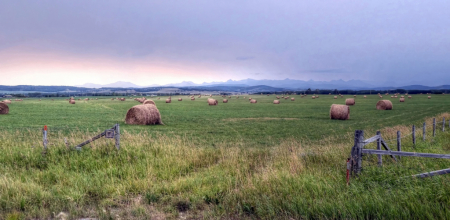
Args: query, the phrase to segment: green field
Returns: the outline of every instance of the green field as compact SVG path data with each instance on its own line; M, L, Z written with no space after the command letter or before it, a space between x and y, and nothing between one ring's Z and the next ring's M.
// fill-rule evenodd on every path
M294 95L295 101L282 99L279 105L272 104L274 96L251 95L259 102L251 105L246 94L238 99L233 97L226 103L220 101L218 106L208 106L206 96L192 101L186 95L181 102L176 100L182 96L173 96L170 104L165 103L165 97L154 98L165 125L146 126L126 125L124 119L128 108L141 103L128 99L124 102L113 100L109 97L92 97L100 100L80 101L71 106L65 99L28 99L10 104L10 113L0 117L0 218L49 218L65 211L71 218L86 217L98 217L103 219L198 218L257 218L268 219L377 218L400 219L423 218L450 219L450 178L446 176L423 179L399 178L410 175L450 167L449 160L414 158L402 158L401 162L395 163L386 156L382 168L376 166L376 156L364 157L364 169L360 178L353 180L348 187L345 182L345 162L353 145L353 132L357 129L365 130L367 138L380 129L386 140L392 140L399 129L406 137L402 141L404 151L450 154L450 128L443 132L439 123L437 135L433 138L429 125L426 142L421 140L421 127L425 119L430 126L431 117L450 119L450 97L443 95L432 95L432 99L427 99L427 95L414 95L403 104L392 98L394 109L390 111L381 111L374 109L379 96L357 97L355 106L351 106L350 121L329 120L330 104L345 104L345 98L334 99L329 95L321 95L319 99ZM87 146L80 152L66 148L64 138L73 146L116 124L121 124L121 151L116 151L111 140L101 139ZM41 128L46 124L49 128L49 150L43 153ZM417 127L417 146L412 146L409 134L414 123ZM396 142L388 141L393 148Z

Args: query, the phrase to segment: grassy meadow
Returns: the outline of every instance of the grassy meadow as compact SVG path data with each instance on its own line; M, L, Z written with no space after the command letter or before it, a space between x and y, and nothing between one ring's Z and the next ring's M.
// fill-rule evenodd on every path
M0 117L0 219L60 218L65 214L69 218L94 217L104 219L161 219L172 218L263 219L384 218L409 219L413 218L450 219L450 177L444 175L426 179L409 178L408 175L431 171L450 167L450 160L404 157L397 163L384 156L384 167L376 167L376 156L365 156L362 175L347 186L345 181L346 161L353 143L353 132L357 129L365 130L367 139L379 129L390 146L395 149L396 143L392 141L398 129L406 136L402 141L402 150L407 151L450 154L450 127L443 133L439 123L437 135L433 137L428 126L426 141L422 141L421 125L425 121L431 126L431 117L450 119L450 96L433 94L431 100L425 95L414 95L403 104L392 98L394 107L393 111L381 111L374 109L379 96L357 97L355 106L351 106L350 121L329 120L330 104L344 104L347 97L334 99L329 95L321 95L319 99L294 95L295 101L281 99L281 105L272 104L275 96L251 95L259 103L249 104L248 95L241 95L239 99L231 97L228 103L221 103L222 97L212 97L219 100L219 106L207 106L207 96L191 101L187 96L173 96L170 104L165 103L166 97L154 98L165 125L147 126L125 125L124 120L128 108L141 103L129 99L123 102L106 97L92 97L100 100L78 101L72 106L64 99L28 99L10 104L10 113ZM121 151L115 150L113 141L102 139L84 147L80 152L66 148L64 138L73 146L116 124L121 126ZM43 152L41 128L46 124L49 128L49 150ZM417 128L417 144L413 146L409 134L413 123Z

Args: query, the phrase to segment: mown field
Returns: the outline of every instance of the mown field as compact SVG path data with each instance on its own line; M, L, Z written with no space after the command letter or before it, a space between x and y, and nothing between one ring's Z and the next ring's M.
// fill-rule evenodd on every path
M185 95L182 102L176 101L179 96L173 96L170 104L165 103L165 97L155 101L165 125L149 126L125 125L124 120L128 108L141 103L134 101L111 101L110 97L96 97L100 100L80 101L70 106L65 99L26 99L22 102L12 102L9 115L0 115L0 218L41 218L56 217L61 211L71 218L94 217L106 219L223 218L243 218L282 219L297 218L394 218L399 219L422 218L450 218L449 176L442 176L426 179L401 178L410 175L450 167L449 160L414 158L404 158L397 164L384 156L384 167L376 167L375 156L365 156L363 174L348 186L345 182L345 163L353 143L352 133L357 129L364 129L368 138L380 129L386 140L391 140L398 129L407 136L413 123L419 128L426 119L429 126L432 117L449 119L450 96L433 94L431 100L425 95L414 95L403 104L393 99L394 111L377 111L375 107L378 96L357 97L355 106L351 107L350 121L329 120L330 104L343 104L349 96L335 100L327 94L317 99L295 97L295 101L281 99L281 105L273 105L274 96L255 96L257 104L251 104L243 97L229 99L229 103L221 103L217 106L208 106L205 96L192 102ZM420 140L413 146L408 135L403 141L403 151L411 151L450 154L450 128L433 138L428 127L427 141ZM71 146L90 138L99 131L112 127L115 123L119 123L122 131L122 150L116 151L111 140L100 139L79 152L67 148L63 140L67 138ZM43 152L41 127L49 126L49 151ZM388 142L395 148L395 142Z

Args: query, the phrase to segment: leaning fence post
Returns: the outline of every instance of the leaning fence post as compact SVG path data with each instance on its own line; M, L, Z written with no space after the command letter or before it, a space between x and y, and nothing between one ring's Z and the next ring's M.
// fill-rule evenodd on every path
M423 125L423 141L427 140L426 139L426 122L424 122Z
M433 118L433 137L435 137L436 125L436 118Z
M417 144L416 143L416 138L415 125L413 125L412 128L412 135L413 145Z
M116 124L115 129L115 145L118 150L120 150L120 129L119 124Z
M382 155L378 154L380 155L377 155L378 163L379 166L382 166ZM381 150L381 138L378 138L377 143L377 150ZM376 134L381 137L381 132L379 131L377 131Z
M356 172L358 175L361 171L362 165L362 149L364 145L364 131L362 130L357 130L357 134L355 138L357 151L357 161Z
M401 132L399 131L397 131L397 150L400 151L401 151ZM402 156L399 156L399 160L401 157Z

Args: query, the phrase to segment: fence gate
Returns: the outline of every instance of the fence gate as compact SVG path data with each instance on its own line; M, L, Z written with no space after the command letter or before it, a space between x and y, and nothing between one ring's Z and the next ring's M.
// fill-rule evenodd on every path
M110 129L105 130L105 131L98 135L80 144L75 147L76 150L81 150L83 146L84 146L104 136L105 138L114 139L115 139L115 148L116 146L117 150L120 150L120 128L119 124L116 124L115 126Z

